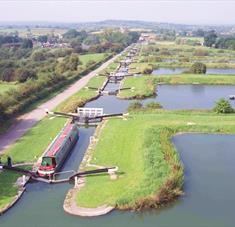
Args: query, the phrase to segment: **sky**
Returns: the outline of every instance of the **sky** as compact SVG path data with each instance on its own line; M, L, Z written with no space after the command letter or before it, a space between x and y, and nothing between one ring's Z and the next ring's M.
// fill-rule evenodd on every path
M0 0L0 21L3 22L9 21L20 22L42 21L53 22L77 22L100 21L109 19L134 20L140 20L158 22L166 22L190 24L235 24L235 1L221 0L214 1L212 0L203 0L199 1L191 0L144 0L92 0L82 0L72 1L59 0L55 1L45 0L38 1L32 0L19 0L15 1L11 0Z

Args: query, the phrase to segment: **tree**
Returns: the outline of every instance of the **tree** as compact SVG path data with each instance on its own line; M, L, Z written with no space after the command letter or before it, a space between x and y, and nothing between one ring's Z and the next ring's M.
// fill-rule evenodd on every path
M79 62L79 58L77 54L73 54L70 56L69 63L69 69L72 70L77 70L77 69Z
M9 82L14 80L14 75L15 77L14 73L14 69L12 68L6 68L2 73L2 80L5 81Z
M37 38L38 42L45 43L47 42L48 38L48 36L46 35L42 35Z
M197 37L204 37L205 33L204 30L200 29L198 29L192 33L194 34L193 35Z
M75 29L69 29L65 34L64 32L63 37L69 39L76 38L79 34L79 32Z
M30 79L34 79L38 77L37 76L35 72L34 71L21 69L21 70L18 71L18 75L17 78L20 83L27 81L25 80L32 78Z
M205 74L207 69L205 64L198 62L194 63L191 67L190 72L194 74Z
M230 113L234 112L233 108L232 108L230 103L229 101L224 99L225 98L222 98L217 101L215 106L213 110L217 113Z
M25 49L30 48L34 47L33 46L33 43L31 39L23 39L21 46L21 47Z
M206 35L205 33L204 40L204 45L210 47L211 47L216 43L217 35L215 31L213 30L209 31Z
M31 56L31 58L35 61L42 61L46 60L46 58L45 54L43 50L36 50L38 51L34 51Z

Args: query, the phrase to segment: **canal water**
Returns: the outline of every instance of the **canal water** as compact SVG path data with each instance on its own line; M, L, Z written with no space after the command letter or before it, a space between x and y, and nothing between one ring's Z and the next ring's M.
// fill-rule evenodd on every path
M235 86L225 85L158 85L157 90L157 96L153 99L149 99L144 102L150 101L154 101L158 102L166 109L210 109L214 107L216 101L221 98L229 99L229 95L235 94ZM230 101L231 105L235 108L235 101Z
M235 167L234 163L235 157L234 146L235 148L235 135L184 134L173 137L172 141L179 153L182 161L185 167L185 180L184 189L185 195L180 198L176 203L166 208L144 212L124 212L116 211L104 216L92 218L82 218L66 214L63 210L63 202L68 189L73 186L68 184L51 185L40 183L27 184L27 191L16 205L0 218L0 227L13 227L17 226L32 227L80 227L100 227L112 226L115 227L123 226L132 227L146 227L165 226L170 227L187 226L191 227L200 226L204 227L209 226L227 227L234 226L235 221L234 210L235 196L234 198L235 184L234 175ZM64 171L71 168L76 169L82 159L83 154L89 142L89 137L95 130L91 128L87 129L80 129L81 138L75 147L71 155L66 162Z
M230 95L235 95L235 86L227 85L158 85L157 90L157 96L152 98L148 98L140 101L144 104L151 102L157 102L161 104L163 108L172 110L177 109L210 109L214 107L215 103L218 99L223 98L228 99ZM86 104L86 107L91 107L104 108L104 112L107 114L114 113L119 113L126 112L128 107L133 100L123 100L119 99L115 96L104 95L98 99L90 102ZM108 91L113 91L119 88L119 84L113 84L109 85L112 86ZM230 103L235 109L235 101L231 100Z
M83 218L66 214L63 210L63 204L67 191L74 186L67 183L54 185L50 185L43 183L31 183L27 185L27 189L23 196L17 204L0 218L0 227L86 227L106 227L110 226L117 227L121 226L134 227L146 227L165 226L170 227L189 226L193 227L198 226L224 226L226 227L233 226L235 222L234 208L235 196L234 198L235 184L234 176L235 168L234 162L235 158L235 136L231 135L184 134L173 137L172 141L180 155L182 161L185 166L185 182L184 187L185 195L181 197L178 201L171 206L162 209L145 212L127 212L115 211L105 216L90 218ZM182 85L176 86L162 85L158 87L159 95L155 98L144 100L141 102L158 101L166 108L174 109L201 108L210 108L213 102L222 96L226 97L230 94L234 94L235 86L220 86ZM81 162L85 152L89 144L89 140L96 128L81 128L80 130L80 138L64 165L62 171L73 170L77 170ZM103 107L105 113L115 113L126 112L128 106L131 101L127 100L120 100L113 96L101 96L100 98L88 103L85 107ZM120 84L108 84L106 89L110 91L116 90Z
M157 69L152 72L152 75L175 75L183 73L185 71L189 69L185 68L166 68L162 67ZM207 68L207 70L206 74L218 74L225 75L223 74L231 75L235 75L235 69L218 68Z

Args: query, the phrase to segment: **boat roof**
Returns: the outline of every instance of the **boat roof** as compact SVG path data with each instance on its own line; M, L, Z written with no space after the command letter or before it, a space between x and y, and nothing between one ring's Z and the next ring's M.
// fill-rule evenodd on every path
M55 155L61 146L64 140L64 139L69 133L72 129L74 125L70 122L66 124L66 125L58 135L55 140L55 141L51 142L54 144L51 145L46 153L46 156L55 156Z

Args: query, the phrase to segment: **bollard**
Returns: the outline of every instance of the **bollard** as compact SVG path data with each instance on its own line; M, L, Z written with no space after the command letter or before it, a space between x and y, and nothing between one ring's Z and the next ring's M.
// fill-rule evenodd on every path
M23 175L22 180L22 185L24 186L26 182L26 177L27 176Z
M75 180L75 187L74 185L75 189L78 185L78 177L76 175Z

